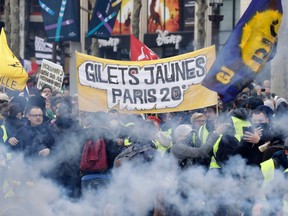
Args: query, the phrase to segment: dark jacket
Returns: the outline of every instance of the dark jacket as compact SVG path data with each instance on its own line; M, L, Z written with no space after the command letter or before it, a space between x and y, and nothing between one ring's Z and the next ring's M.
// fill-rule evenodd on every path
M29 124L26 125L20 128L15 132L14 137L20 142L16 145L10 148L14 151L20 151L24 153L25 157L37 157L40 150L42 150L46 148L51 148L53 145L54 141L53 137L52 137L47 124L43 124L39 126L33 127Z
M53 121L50 125L51 130L53 138L55 142L51 152L51 156L54 164L54 166L49 174L52 179L56 180L56 182L65 188L68 196L76 198L80 196L80 179L79 170L81 155L85 141L85 133L84 129L80 126L78 122L70 118L59 117Z
M25 122L15 117L11 117L9 116L5 119L4 124L5 125L8 136L9 137L13 137L13 136L18 129L22 127L23 127ZM0 136L2 137L1 134Z

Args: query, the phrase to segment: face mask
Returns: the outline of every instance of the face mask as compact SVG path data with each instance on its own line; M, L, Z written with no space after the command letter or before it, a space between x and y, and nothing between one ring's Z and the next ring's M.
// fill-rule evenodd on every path
M268 123L256 123L258 124L253 124L253 127L256 128L261 127L263 129L267 129L268 127Z

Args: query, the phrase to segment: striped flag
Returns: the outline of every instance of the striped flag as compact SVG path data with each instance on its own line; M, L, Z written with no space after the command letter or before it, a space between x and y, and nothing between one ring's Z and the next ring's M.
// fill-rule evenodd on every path
M53 45L52 43L44 42L46 41L42 38L37 36L35 36L35 55L36 61L39 66L41 66L43 58L44 59L51 61L53 60ZM60 51L57 45L56 50L57 53L56 58L56 63L60 65L61 65L61 60Z
M122 0L98 0L95 5L94 8L92 18L89 24L88 32L86 36L89 37L93 37L101 39L107 39L110 37L114 27L118 12L119 12L121 6Z
M80 1L68 0L50 1L52 0L38 0L40 8L41 8L44 26L47 34L47 39L49 42L72 41L79 41L80 39L79 16L80 5Z

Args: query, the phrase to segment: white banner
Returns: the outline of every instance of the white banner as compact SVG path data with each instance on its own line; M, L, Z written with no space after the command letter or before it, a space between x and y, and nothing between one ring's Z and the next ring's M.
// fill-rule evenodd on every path
M63 67L60 65L54 63L47 60L43 59L41 67L40 75L38 79L37 88L40 89L41 89L43 85L47 84L48 85L53 89L59 92L61 91L64 75Z

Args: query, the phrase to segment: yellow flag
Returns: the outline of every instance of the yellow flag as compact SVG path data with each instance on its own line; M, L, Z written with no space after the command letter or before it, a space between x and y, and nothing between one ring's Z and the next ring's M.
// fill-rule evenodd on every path
M15 90L23 90L25 86L28 79L28 75L25 70L22 66L20 62L12 52L8 46L5 33L3 27L1 32L0 39L0 85L1 85L10 89Z

